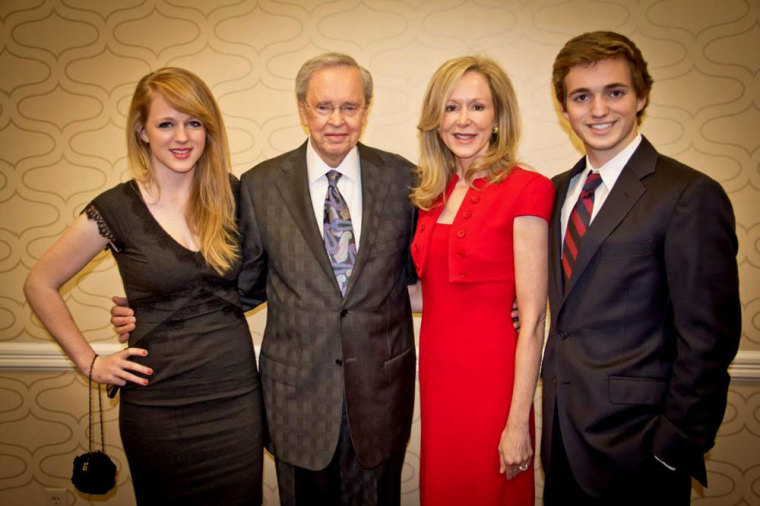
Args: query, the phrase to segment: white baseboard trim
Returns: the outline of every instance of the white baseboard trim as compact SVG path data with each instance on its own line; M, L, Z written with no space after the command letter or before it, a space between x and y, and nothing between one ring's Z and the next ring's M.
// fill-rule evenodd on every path
M760 351L740 350L735 359L729 368L729 372L731 376L732 380L760 380Z
M37 371L44 370L68 370L75 368L73 364L57 344L52 343L0 343L0 371L27 370ZM99 355L108 355L123 349L125 345L117 343L90 343ZM257 358L260 355L260 346L255 346Z
M52 343L0 343L0 370L65 370L73 368L73 364L57 344ZM116 343L91 343L96 353L105 355L113 353L123 348L123 345Z
M0 343L0 371L25 370L64 370L71 369L73 365L57 344L52 343ZM732 380L743 381L755 381L760 380L760 351L740 350L729 369ZM122 349L123 345L116 343L93 343L93 347L98 354L109 354ZM260 352L259 346L255 346L257 358Z

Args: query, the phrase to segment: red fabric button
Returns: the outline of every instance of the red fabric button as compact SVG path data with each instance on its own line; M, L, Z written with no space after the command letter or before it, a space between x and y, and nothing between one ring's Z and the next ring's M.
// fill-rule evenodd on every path
M467 233L463 230L458 230L457 233L457 237L460 238L464 238L466 234Z

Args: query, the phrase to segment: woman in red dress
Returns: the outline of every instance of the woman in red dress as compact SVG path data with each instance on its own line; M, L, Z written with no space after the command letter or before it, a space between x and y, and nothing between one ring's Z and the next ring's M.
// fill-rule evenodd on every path
M509 78L493 60L480 57L462 57L447 61L436 71L428 87L419 126L422 145L418 184L411 197L421 211L412 250L414 262L421 279L424 308L420 335L421 463L421 503L426 506L467 505L534 505L533 457L534 453L533 403L544 334L547 282L548 224L554 192L551 182L543 176L514 165L520 129L516 97ZM509 311L517 298L521 327L518 334L514 329Z

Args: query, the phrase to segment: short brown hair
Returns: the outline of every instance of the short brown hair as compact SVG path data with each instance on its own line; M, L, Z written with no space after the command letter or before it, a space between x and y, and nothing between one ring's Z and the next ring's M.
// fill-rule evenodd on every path
M639 123L648 104L653 81L641 52L631 40L619 33L607 31L597 31L581 34L568 41L560 51L554 60L552 79L556 97L565 112L568 91L565 85L565 78L573 67L589 65L602 60L619 58L626 62L630 70L634 90L638 98L647 99L644 106L637 114Z

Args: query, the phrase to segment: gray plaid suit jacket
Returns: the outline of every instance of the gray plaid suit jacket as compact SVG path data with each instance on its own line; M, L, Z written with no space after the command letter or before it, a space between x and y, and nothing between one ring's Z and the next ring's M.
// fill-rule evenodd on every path
M305 143L297 149L264 162L245 173L241 178L240 215L243 262L239 283L243 302L250 308L267 299L267 322L259 361L272 454L285 462L314 471L325 468L331 460L339 437L342 404L345 396L350 430L358 458L364 467L374 467L405 447L409 436L413 409L416 356L410 307L406 285L415 280L409 259L409 247L413 234L415 211L408 198L413 176L413 165L400 156L359 145L363 202L361 244L344 299L341 295L317 226L308 189Z

